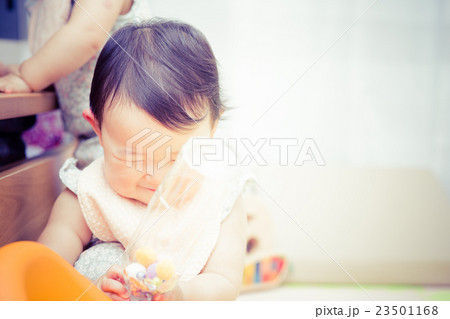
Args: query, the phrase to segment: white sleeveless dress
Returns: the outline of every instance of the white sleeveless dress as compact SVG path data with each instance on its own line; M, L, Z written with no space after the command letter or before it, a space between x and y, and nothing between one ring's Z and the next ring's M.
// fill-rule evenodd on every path
M143 221L142 217L152 219L156 221L140 244L152 247L159 254L163 254L171 259L174 263L181 280L188 280L193 278L201 272L208 260L215 246L219 236L221 223L229 214L235 205L237 199L244 191L246 185L251 180L250 176L243 176L230 187L225 187L219 197L223 199L216 204L221 205L211 213L203 210L192 210L188 215L175 211L165 212L164 216L152 212L148 213L146 206L120 196L108 185L104 173L104 161L103 157L96 160L82 171L77 168L75 159L68 159L60 171L60 177L64 184L77 195L84 218L93 234L94 242L101 243L84 251L74 265L77 270L93 282L102 275L114 264L123 263L125 250L135 244L132 240L141 223L146 223L150 225L151 221ZM204 197L206 201L214 199ZM244 209L242 206L236 209Z

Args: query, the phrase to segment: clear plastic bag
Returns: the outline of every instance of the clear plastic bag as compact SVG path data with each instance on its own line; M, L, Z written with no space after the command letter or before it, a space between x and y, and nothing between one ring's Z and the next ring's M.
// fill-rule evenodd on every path
M174 164L156 191L143 215L126 251L125 282L132 300L170 300L172 291L179 280L187 280L194 277L201 271L214 248L220 229L221 222L224 217L232 208L237 197L245 185L247 179L243 179L237 166L229 165L225 158L221 160L206 160L203 156L211 144L211 139L190 139L183 147ZM227 154L232 151L224 144Z

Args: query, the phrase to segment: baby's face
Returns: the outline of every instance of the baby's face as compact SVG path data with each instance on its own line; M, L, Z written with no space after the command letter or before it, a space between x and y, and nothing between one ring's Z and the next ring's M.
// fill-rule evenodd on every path
M104 113L101 131L101 142L104 149L105 167L105 176L111 187L120 195L126 198L135 200L146 205L152 197L155 191L173 164L183 144L191 137L212 137L211 124L207 118L201 122L193 129L186 132L180 132L172 131L163 126L143 110L133 105L112 105ZM163 137L169 137L167 142L154 150L147 152L152 145ZM140 134L146 134L134 143L129 142ZM149 136L156 132L161 133L159 137L154 140ZM158 163L166 163L166 164L158 168ZM150 138L146 141L142 141L146 137Z

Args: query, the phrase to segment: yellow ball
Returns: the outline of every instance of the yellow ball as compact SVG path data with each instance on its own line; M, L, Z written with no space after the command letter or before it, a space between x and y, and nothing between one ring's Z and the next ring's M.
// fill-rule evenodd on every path
M162 281L163 280L158 277L156 277L152 279L152 281L153 285L157 286L157 287L161 285Z
M156 261L156 252L152 249L148 247L142 247L138 249L137 249L135 253L135 257L137 262L147 268L150 265Z
M174 276L170 279L165 281L158 287L158 291L161 293L165 293L169 291L173 290L177 282L177 276Z
M173 263L169 260L163 260L159 262L158 261L156 268L156 273L159 278L163 280L169 280L175 273L175 267Z

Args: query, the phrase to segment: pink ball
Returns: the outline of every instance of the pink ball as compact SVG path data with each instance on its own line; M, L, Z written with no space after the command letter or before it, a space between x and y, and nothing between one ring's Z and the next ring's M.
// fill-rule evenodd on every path
M147 269L147 278L153 279L157 275L156 272L157 263L154 263L150 265Z

